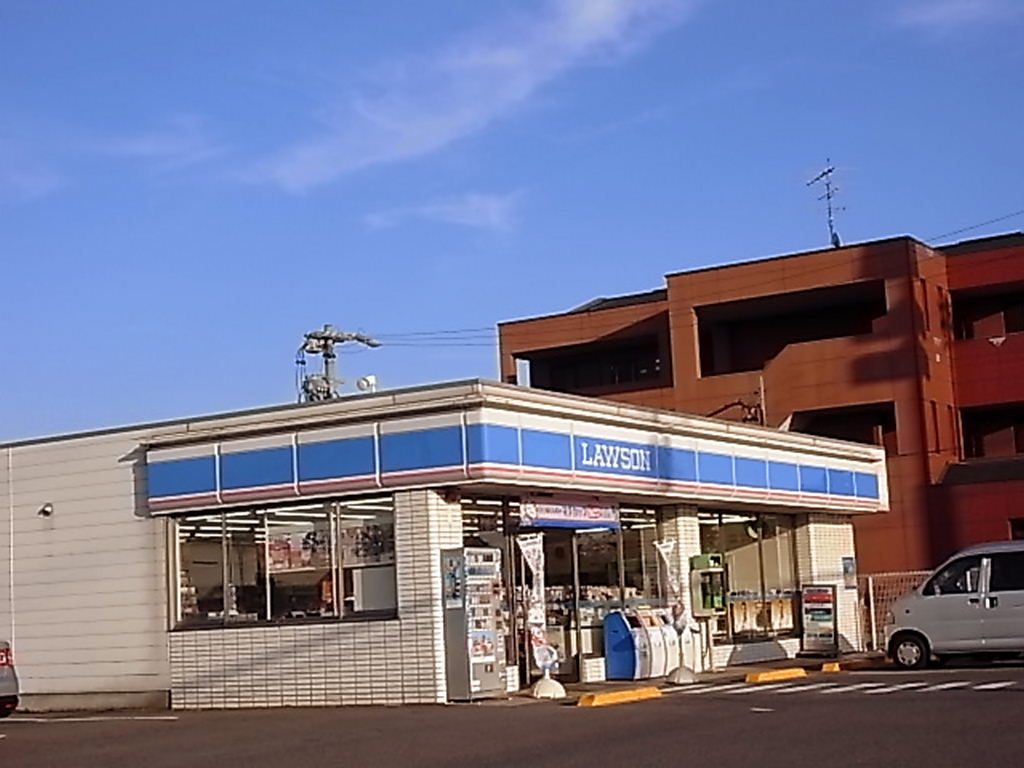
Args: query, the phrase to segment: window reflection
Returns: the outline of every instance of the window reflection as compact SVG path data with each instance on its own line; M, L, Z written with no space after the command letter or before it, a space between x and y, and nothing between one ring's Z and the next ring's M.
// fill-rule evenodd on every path
M701 552L705 554L723 554L727 591L725 611L715 630L735 641L754 640L794 634L796 630L796 608L797 590L793 535L794 529L793 519L784 515L767 515L751 516L726 513L701 513L698 517L700 525Z
M397 605L393 511L392 497L235 510L217 514L192 515L176 519L179 572L178 626L214 625L330 618L379 613L393 615Z

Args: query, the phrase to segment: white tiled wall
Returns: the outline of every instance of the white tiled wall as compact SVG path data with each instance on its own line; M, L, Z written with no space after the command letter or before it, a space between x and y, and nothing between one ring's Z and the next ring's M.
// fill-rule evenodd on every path
M675 507L667 507L662 509L662 536L664 541L675 541L675 546L670 557L681 581L682 599L687 609L691 609L691 600L689 583L690 557L701 553L699 529L696 506L682 505Z
M796 532L797 561L800 584L836 585L837 599L836 617L840 648L844 652L863 649L862 624L860 620L857 589L847 589L844 584L842 558L855 556L853 529L851 517L838 515L815 514L799 517Z
M374 704L438 703L446 700L439 550L462 545L460 504L447 502L434 491L422 490L395 494L395 523L399 614L396 620L174 632L170 634L171 702L176 709Z

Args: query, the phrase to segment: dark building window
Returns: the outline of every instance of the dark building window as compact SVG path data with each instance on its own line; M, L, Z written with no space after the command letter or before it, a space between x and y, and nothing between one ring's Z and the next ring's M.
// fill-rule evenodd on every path
M551 390L574 393L597 390L622 389L654 385L670 385L669 367L663 362L658 337L643 337L613 344L599 343L568 349L564 348L555 353L530 356L531 385Z
M995 407L964 409L961 413L965 458L1002 457L1024 454L1024 404L1012 404Z
M989 338L1012 333L1024 332L1024 288L1017 286L1010 288L1003 287L996 293L990 292L982 294L959 294L953 297L953 317L955 338L959 340L978 338Z
M895 410L894 404L890 402L811 411L802 411L794 413L790 427L792 431L882 446L888 455L894 455L898 452Z
M790 344L873 333L873 322L887 312L884 281L869 281L704 306L696 308L702 377L760 369Z

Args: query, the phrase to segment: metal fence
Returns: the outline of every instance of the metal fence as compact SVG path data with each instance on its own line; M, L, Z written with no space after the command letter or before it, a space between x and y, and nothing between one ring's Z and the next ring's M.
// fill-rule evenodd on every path
M875 574L858 578L861 613L864 623L865 649L869 651L885 651L884 642L884 618L897 598L921 585L929 575L931 571L909 571Z

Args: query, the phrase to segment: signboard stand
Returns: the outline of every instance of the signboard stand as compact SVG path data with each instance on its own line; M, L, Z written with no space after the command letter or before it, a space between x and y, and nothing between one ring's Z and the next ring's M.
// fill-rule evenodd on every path
M836 587L832 585L804 585L801 589L802 655L814 655L831 656L836 654L839 648L836 621Z

